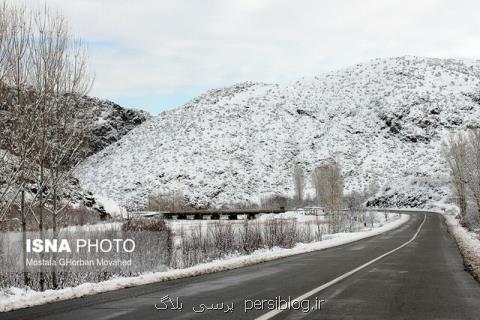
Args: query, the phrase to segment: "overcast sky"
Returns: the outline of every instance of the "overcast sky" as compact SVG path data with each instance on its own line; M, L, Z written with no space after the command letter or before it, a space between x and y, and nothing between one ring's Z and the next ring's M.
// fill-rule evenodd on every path
M211 88L222 87L247 80L275 83L283 83L307 76L311 76L374 58L407 55L442 57L480 58L480 2L460 0L208 0L45 0L49 6L60 10L67 16L74 32L89 43L91 60L96 76L92 95L113 100L124 106L142 108L154 114L183 104L195 96ZM43 3L39 0L27 0L28 3Z

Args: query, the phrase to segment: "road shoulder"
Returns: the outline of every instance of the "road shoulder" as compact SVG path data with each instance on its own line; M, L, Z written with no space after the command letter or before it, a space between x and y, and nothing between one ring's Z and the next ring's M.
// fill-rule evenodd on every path
M446 223L448 228L448 231L454 239L463 257L465 269L467 271L478 281L480 282L480 239L476 239L474 234L470 232L460 225L457 219L452 215L447 214L443 214Z

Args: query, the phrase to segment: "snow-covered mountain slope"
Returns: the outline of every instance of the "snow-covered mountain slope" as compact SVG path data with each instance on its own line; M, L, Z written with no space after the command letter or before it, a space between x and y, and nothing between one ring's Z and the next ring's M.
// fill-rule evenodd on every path
M103 149L112 143L117 141L135 127L151 118L150 113L140 110L130 109L124 108L110 101L86 96L81 96L75 102L77 108L82 111L75 115L78 117L86 117L85 142L77 152L73 154L72 161L69 165L73 165L79 161ZM13 123L12 118L12 111L16 103L15 92L11 89L7 89L0 99L0 191L7 183L7 179L18 169L19 163L15 155L18 147L11 131ZM89 192L81 189L76 179L70 179L65 188L66 198L71 200L74 204L83 204L90 207L95 206L95 199ZM27 188L34 194L37 187L34 182L27 184ZM14 191L18 188L11 188L12 195L7 194L6 197L9 200L16 195ZM36 172L38 168L33 166L32 172ZM38 173L32 173L32 176L38 175ZM99 210L102 207L97 206Z
M383 186L375 203L407 205L422 205L446 196L448 175L440 153L441 142L448 132L459 128L480 126L480 63L463 61L408 57L387 59L378 59L311 79L304 79L288 85L244 83L223 89L209 91L180 108L166 112L134 129L120 140L85 161L79 171L78 176L83 186L100 196L109 198L124 204L145 204L149 193L181 190L191 203L198 206L217 205L244 200L257 200L261 195L275 192L292 193L292 167L299 164L308 172L327 158L335 156L341 160L347 189L360 189L375 181Z
M83 107L89 110L90 121L86 144L86 149L83 153L88 156L97 152L103 149L112 143L117 141L131 130L142 123L151 118L151 116L148 112L141 110L124 108L117 104L108 100L103 100L86 96L84 96L80 102Z
M137 126L151 118L151 116L148 112L141 110L123 108L117 104L108 100L102 100L97 98L86 96L80 96L76 102L77 108L81 110L78 114L87 118L85 137L86 140L82 150L77 154L83 159L103 149L110 144L117 141L124 135ZM11 127L12 108L16 105L15 92L10 88L3 97L0 98L0 128L5 139L0 139L0 148L8 150L15 150L15 145L8 138Z

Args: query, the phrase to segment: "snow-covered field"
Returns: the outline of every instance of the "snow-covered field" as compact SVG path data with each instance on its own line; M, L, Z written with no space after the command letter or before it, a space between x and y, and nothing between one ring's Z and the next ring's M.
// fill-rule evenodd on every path
M313 233L317 227L317 223L323 226L322 231L326 232L328 220L325 216L317 216L305 214L301 212L291 211L277 214L259 214L254 221L263 224L271 220L280 220L295 221L298 228L309 226L312 230ZM200 227L203 233L207 233L210 227L219 223L220 220L166 220L168 225L174 233L178 235L183 232L191 232L198 229ZM367 227L363 227L360 223L356 223L355 226L354 231L362 231L372 227L377 228L381 226L386 222L383 214L379 212L372 212L365 212L365 219L368 220ZM238 220L224 220L233 225L235 229L242 229L245 222L246 216L239 215ZM395 219L397 215L393 214L389 214L387 219ZM322 237L327 239L330 235L324 233Z
M210 262L183 269L176 269L163 272L151 273L135 277L117 278L98 283L87 283L74 287L57 290L49 290L42 292L19 288L12 288L0 291L0 312L12 310L62 300L70 299L123 288L151 283L171 280L238 268L267 261L328 248L341 245L383 233L396 228L408 221L409 215L395 215L391 216L388 223L384 224L377 222L374 228L365 228L359 232L331 234L324 237L322 241L305 244L299 242L294 248L288 249L279 248L255 250L251 255L235 255ZM209 221L176 221L174 228L185 228L195 223L209 224ZM300 219L312 219L306 216ZM287 213L284 218L292 215Z
M294 219L298 223L316 223L316 217L312 215L308 215L300 213L293 211L287 211L287 212L276 214L258 214L254 221L261 223L274 219L286 219L284 220ZM207 231L209 226L217 224L220 220L166 220L167 224L173 231L177 233L181 231L187 231L192 230L196 228L200 225L203 231ZM247 217L244 215L239 215L237 220L225 220L237 227L241 227ZM320 222L323 223L325 222L325 216L319 216ZM377 215L375 220L377 220L377 225L381 220L381 216Z

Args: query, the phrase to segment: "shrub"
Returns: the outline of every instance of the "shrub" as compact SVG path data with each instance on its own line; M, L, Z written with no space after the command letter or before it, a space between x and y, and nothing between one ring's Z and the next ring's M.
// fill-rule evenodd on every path
M123 231L146 231L157 232L170 231L164 219L149 219L133 218L123 223L122 228Z

